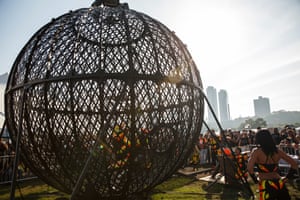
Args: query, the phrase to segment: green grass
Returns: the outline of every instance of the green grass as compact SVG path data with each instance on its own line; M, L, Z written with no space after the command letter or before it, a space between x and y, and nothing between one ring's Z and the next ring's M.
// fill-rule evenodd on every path
M246 199L244 198L239 198L238 193L240 189L231 186L231 187L219 184L214 184L207 190L208 183L203 181L199 181L191 178L174 177L158 186L153 190L152 199L155 200L170 200L179 199L190 200L213 199Z
M24 199L37 200L57 200L60 198L64 198L62 197L68 198L68 195L61 192L46 184L40 180L38 179L34 179L29 181L19 182L17 185L15 192L15 198L16 200L24 198ZM0 199L2 200L6 199L8 200L10 197L10 193L11 187L8 183L8 185L1 185L0 188Z
M150 195L150 200L178 200L182 199L187 200L197 200L212 199L216 200L220 199L225 200L227 199L232 200L236 200L249 199L238 195L238 191L239 192L243 190L227 185L215 184L207 190L208 183L204 181L199 181L191 177L185 177L176 175L171 178L153 189ZM57 200L65 198L69 198L69 195L60 192L44 183L38 179L28 181L17 184L20 188L16 187L15 196L15 200L21 199L21 193L24 199L35 200ZM10 191L10 185L0 185L0 199L3 200L9 199ZM289 184L287 185L293 200L300 198L300 193L299 188L296 188ZM256 191L257 187L256 185L251 183L250 185L252 189L252 191ZM256 197L259 195L256 192Z

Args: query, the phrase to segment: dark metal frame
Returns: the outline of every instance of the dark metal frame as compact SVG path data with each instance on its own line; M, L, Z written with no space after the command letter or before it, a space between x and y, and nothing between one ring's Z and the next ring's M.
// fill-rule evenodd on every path
M186 47L174 33L158 21L144 14L129 9L122 4L116 6L96 5L92 7L76 10L56 18L36 32L20 52L10 73L5 95L6 124L17 151L14 169L16 170L19 159L27 165L33 173L50 185L64 192L72 194L72 199L82 198L92 190L94 195L103 199L135 198L139 195L146 193L172 175L185 161L190 154L201 130L204 111L204 102L200 75L194 62ZM119 150L114 143L114 128L123 122L126 124L127 141L123 144L128 147L130 155L125 165L119 168L113 167L118 160L115 153ZM148 134L142 147L138 147L137 138L143 137L143 129L147 129ZM15 181L12 181L11 198L14 199Z
M211 130L205 121L203 121L203 123L212 136L218 144L221 151L222 151L223 157L222 155L223 161L223 168L225 180L226 183L227 181L228 176L227 178L225 160L226 158L229 162L230 166L237 170L243 171L240 169L240 167L234 155L236 155L235 154L230 145L226 137L225 132L220 123L213 109L213 108L208 99L202 91L206 104L208 105L208 109L210 110L217 125L219 129L222 140L220 140L216 133ZM236 173L239 177L237 181L240 181L236 183L241 183L241 184L245 190L245 195L252 199L256 198L248 182L247 178L246 178L239 173ZM206 189L210 189L216 182L217 184L218 179L215 180L215 181L208 185ZM231 156L224 152L224 147L225 147L230 150L230 154L234 156L230 157L228 156Z

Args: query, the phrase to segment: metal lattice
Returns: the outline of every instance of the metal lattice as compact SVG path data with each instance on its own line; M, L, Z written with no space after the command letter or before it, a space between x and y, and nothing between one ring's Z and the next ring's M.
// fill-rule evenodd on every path
M113 6L96 4L91 7L70 12L54 19L35 33L22 50L16 60L11 71L5 95L5 104L7 125L14 144L20 133L21 160L38 176L47 183L64 192L71 193L77 182L87 160L91 155L91 161L79 191L79 197L92 192L103 199L130 198L140 193L147 192L173 174L186 160L200 132L204 111L201 80L195 64L184 44L166 26L146 15L130 9L124 3Z

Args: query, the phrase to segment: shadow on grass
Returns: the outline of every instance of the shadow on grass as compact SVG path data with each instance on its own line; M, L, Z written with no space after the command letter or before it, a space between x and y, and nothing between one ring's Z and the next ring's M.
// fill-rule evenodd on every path
M213 200L217 199L224 200L235 200L248 199L252 199L252 196L250 195L248 190L243 187L236 185L226 185L217 183L213 184L209 183L205 181L199 181L192 178L182 177L173 177L168 180L155 188L152 193L151 198L153 200L170 200L175 199L196 200L209 199Z
M67 199L68 195L61 192L55 189L38 179L34 179L29 181L19 182L15 190L15 199L18 200L28 199L33 200L60 200ZM9 199L11 190L11 186L10 184L0 185L0 199Z
M155 200L172 200L176 199L193 200L203 200L207 199L212 200L242 200L249 199L249 197L240 195L241 194L245 194L245 189L230 185L226 185L217 183L207 189L209 183L205 181L198 181L197 179L190 177L176 175L167 180L161 184L155 187L149 194L148 199ZM69 199L69 195L63 193L55 189L41 181L39 179L22 183L18 183L21 189L20 191L17 186L15 193L16 200L21 200L20 193L21 192L24 199L37 200L64 200ZM300 195L300 191L298 185L294 186L287 184L292 200L299 200ZM9 199L10 191L10 185L0 185L0 200ZM257 198L258 194L256 191L258 186L252 183L250 185Z
M233 200L237 200L240 198L247 199L251 199L250 197L242 196L245 192L243 192L243 188L235 186L219 184L216 184L213 186L208 190L206 190L205 184L202 186L204 187L203 189L207 191L206 197L206 199L214 199L229 200L227 199ZM217 196L219 197L216 197Z

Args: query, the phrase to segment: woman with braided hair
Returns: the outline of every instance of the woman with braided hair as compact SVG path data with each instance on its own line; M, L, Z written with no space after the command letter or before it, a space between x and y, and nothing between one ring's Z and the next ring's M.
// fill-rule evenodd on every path
M285 180L294 178L297 173L298 167L297 162L295 161L283 151L277 148L275 144L269 131L267 130L260 130L256 135L256 142L259 146L252 151L248 163L247 168L250 175L255 183L258 183L259 187L260 200L271 199L282 199L287 200L291 198L287 189L285 185ZM279 168L278 164L280 159L283 159L291 165L289 172L286 177L282 179L279 173ZM254 169L255 165L257 167L259 182L254 173Z

